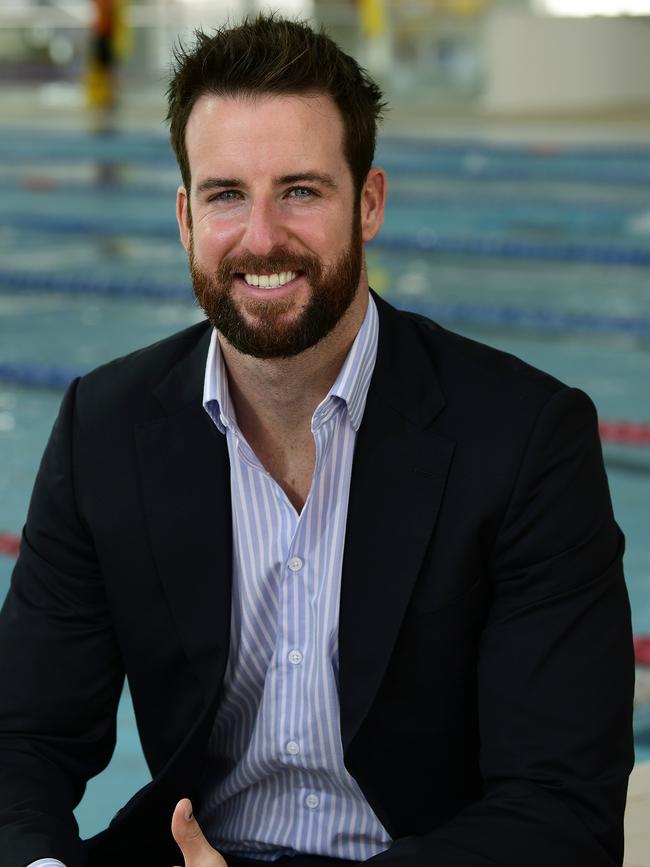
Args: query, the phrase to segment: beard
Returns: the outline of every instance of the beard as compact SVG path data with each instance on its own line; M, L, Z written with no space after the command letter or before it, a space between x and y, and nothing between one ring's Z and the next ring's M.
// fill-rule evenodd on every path
M213 276L204 272L196 264L192 235L190 235L189 260L194 292L209 321L238 352L258 358L286 358L295 356L319 342L335 327L349 307L357 292L363 260L360 219L355 212L349 248L327 269L318 257L298 254L280 247L267 256L248 255L223 259ZM297 314L290 315L296 303L292 297L270 300L245 299L238 303L233 297L232 284L236 276L247 274L268 274L295 271L308 282L311 292L308 300Z

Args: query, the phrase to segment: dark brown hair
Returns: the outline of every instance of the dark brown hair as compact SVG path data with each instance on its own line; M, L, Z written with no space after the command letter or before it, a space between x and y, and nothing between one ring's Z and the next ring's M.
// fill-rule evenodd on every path
M190 190L190 171L185 142L185 131L189 116L196 101L206 93L228 96L252 96L260 94L298 94L312 91L329 94L341 112L344 128L344 152L352 174L356 192L360 192L374 157L377 123L385 106L380 89L354 59L343 52L323 31L315 32L306 24L268 15L261 14L232 28L223 27L209 35L199 30L195 31L195 42L191 49L175 48L173 70L167 94L171 141L186 189Z

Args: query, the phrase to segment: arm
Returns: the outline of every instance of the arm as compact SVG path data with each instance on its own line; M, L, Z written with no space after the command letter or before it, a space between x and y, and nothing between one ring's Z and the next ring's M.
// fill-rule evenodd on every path
M43 458L33 493L19 557L0 619L0 866L15 867L49 855L75 867L85 860L72 810L80 800L87 780L104 769L114 749L116 709L123 681L122 664L110 624L103 585L90 534L76 508L74 468L75 399L76 383L68 389Z
M627 780L633 761L631 719L634 674L629 607L621 568L622 538L612 515L593 406L582 392L566 389L552 397L542 411L531 435L491 557L492 599L479 646L478 681L483 797L428 834L399 840L388 850L372 860L412 867L601 867L621 865L623 854L623 817Z

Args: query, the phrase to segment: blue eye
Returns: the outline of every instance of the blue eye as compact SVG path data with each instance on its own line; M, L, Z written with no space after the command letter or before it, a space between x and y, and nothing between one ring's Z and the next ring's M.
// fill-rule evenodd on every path
M206 200L209 202L229 202L237 200L240 196L239 192L235 190L224 190L220 192L212 195Z
M316 191L310 188L304 187L294 187L288 191L288 195L293 198L300 199L306 199L314 197L318 195Z

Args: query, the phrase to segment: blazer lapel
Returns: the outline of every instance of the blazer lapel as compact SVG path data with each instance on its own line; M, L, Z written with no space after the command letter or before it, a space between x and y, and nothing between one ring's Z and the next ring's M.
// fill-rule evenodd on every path
M232 543L229 463L225 438L214 425L201 405L202 386L210 332L165 378L154 393L166 414L135 428L144 503L155 562L181 642L188 657L209 695L213 695L225 669L229 640Z
M415 330L404 325L389 307L377 299L380 316L380 334L377 360L356 445L351 484L341 591L339 634L339 677L342 745L345 751L369 710L389 660L428 543L436 521L453 452L454 442L427 429L444 405L444 399L432 370L432 361L418 344Z

